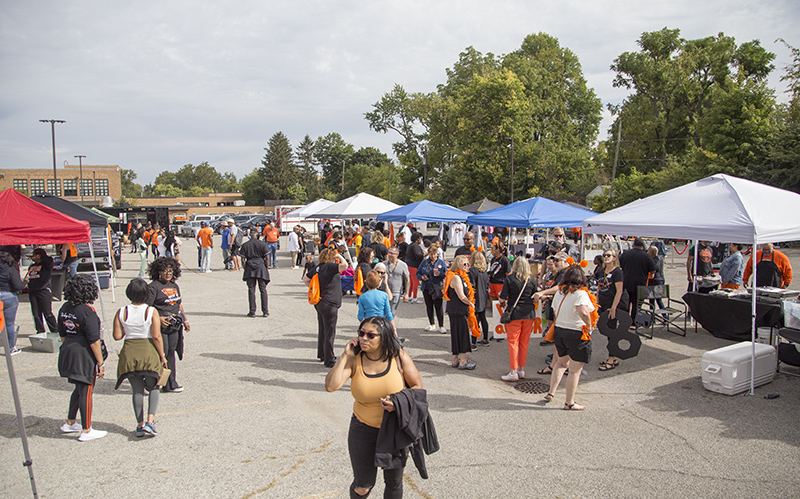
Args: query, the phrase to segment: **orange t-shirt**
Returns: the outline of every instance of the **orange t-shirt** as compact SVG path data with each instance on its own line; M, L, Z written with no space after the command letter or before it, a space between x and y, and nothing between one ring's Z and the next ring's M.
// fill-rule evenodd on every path
M278 241L278 239L280 232L276 227L272 226L266 226L264 230L264 234L267 242L273 243Z
M197 234L198 238L200 238L201 247L213 247L212 237L213 231L208 227L204 227L199 230Z

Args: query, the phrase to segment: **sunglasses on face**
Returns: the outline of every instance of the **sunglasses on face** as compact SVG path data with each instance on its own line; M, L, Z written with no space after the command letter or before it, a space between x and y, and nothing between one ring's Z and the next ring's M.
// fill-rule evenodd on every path
M606 258L610 258L614 256L611 254L604 254L603 257Z
M371 340L379 336L379 333L369 332L359 328L358 332L358 336L361 337L365 337L369 340Z
M375 271L380 275L385 275L386 273L387 272Z
M564 236L564 234L554 234L554 237L557 238L563 238Z

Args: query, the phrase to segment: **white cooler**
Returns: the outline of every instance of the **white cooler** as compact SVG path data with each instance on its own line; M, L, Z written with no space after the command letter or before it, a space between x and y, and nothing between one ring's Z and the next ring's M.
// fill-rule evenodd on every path
M704 388L710 391L730 395L734 395L748 390L750 386L752 347L752 342L742 342L703 353L702 359L702 380ZM761 343L755 343L755 369L754 373L755 381L754 386L760 386L771 382L775 374L777 362L776 351L773 346Z

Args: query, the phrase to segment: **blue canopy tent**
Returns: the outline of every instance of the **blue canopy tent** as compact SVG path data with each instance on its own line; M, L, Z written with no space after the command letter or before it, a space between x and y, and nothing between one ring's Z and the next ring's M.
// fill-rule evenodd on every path
M450 221L465 221L472 214L450 206L437 203L426 200L422 200L382 213L377 216L377 221L382 221L406 223L441 222Z
M520 201L475 215L467 217L467 223L475 225L501 227L530 228L547 228L561 226L572 227L581 226L584 219L594 216L595 212L578 208L562 203L539 197L536 197Z

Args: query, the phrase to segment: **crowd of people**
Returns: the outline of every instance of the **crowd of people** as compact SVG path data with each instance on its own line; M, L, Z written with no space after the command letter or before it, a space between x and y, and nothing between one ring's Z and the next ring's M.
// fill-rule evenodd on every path
M545 367L536 373L550 377L550 387L544 402L551 402L566 375L564 410L584 410L574 399L582 371L591 358L593 334L598 315L605 312L613 322L621 312L636 317L640 286L657 286L665 283L663 254L656 245L648 247L637 237L629 250L604 249L589 274L573 260L562 228L556 228L552 242L544 246L540 273L533 274L528 258L511 254L501 237L479 239L481 247L475 247L476 232L465 230L452 262L445 260L444 243L438 236L428 237L407 225L394 235L379 223L373 227L321 228L318 247L310 247L302 226L293 227L288 237L289 268L301 269L304 284L318 287L318 299L314 305L318 321L317 359L329 370L325 388L336 391L349 379L355 401L349 439L354 478L350 491L361 497L374 486L381 420L399 399L395 395L405 390L422 390L421 379L399 336L401 304L424 303L428 322L423 331L450 334L449 362L455 370L472 371L478 366L467 355L497 339L486 317L496 300L495 313L505 311L503 322L510 371L499 379L509 382L525 379L530 341L538 309L550 327L542 343L554 345ZM150 224L133 228L130 246L142 259L138 275L126 287L129 303L113 315L113 339L124 340L118 365L116 388L127 379L131 387L136 437L156 436L155 419L160 393L184 391L177 379L177 359L183 356L184 331L190 331L177 281L181 277L180 244L169 231ZM92 428L92 394L97 378L105 375L106 348L100 336L100 320L92 305L100 293L95 280L84 273L67 279L63 304L56 315L52 310L51 276L55 262L42 247L33 250L27 273L22 278L18 256L4 249L0 251L0 287L11 354L16 356L15 320L19 305L17 293L27 287L36 332L57 332L63 340L58 363L59 374L74 385L62 431L79 434L80 441L102 438L106 432ZM277 229L270 225L246 233L230 221L221 233L222 268L241 272L248 289L248 317L255 317L259 302L262 317L269 317L267 289L271 269L278 267ZM793 277L787 256L767 243L746 261L743 244L730 243L719 267L720 287L736 290L751 278L755 259L757 286L788 287ZM343 293L343 280L357 294L359 337L350 339L339 358L333 350ZM697 248L689 248L686 266L691 291L710 292L697 278L713 274L714 251L709 241L700 241ZM210 272L214 237L205 223L196 236L199 273ZM387 491L402 491L397 468L384 469ZM601 371L614 370L620 360L609 353L599 365ZM70 267L69 247L61 265Z

